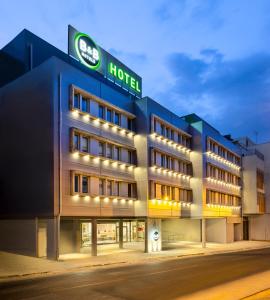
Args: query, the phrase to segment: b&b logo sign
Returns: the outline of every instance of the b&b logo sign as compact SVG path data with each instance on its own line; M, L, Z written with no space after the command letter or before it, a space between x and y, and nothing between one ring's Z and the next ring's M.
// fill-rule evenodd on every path
M82 32L77 31L76 29L69 25L68 46L68 54L75 59L81 63L86 67L103 75L107 79L111 82L113 82L127 91L133 95L135 95L140 98L141 97L142 83L141 77L136 74L125 65L101 47L98 46L90 36Z
M92 69L95 70L99 68L101 61L101 56L99 48L91 38L87 35L82 33L78 33L75 38L75 48L78 56L83 64Z

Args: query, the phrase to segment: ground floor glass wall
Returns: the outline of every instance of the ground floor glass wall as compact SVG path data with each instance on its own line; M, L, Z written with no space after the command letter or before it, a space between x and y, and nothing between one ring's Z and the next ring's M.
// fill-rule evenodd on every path
M110 244L119 243L119 221L98 221L97 226L97 244ZM145 221L129 220L125 220L127 221L123 221L123 242L143 242L145 237ZM92 225L91 221L86 222L82 221L81 224L81 247L84 248L91 247L92 233Z
M115 249L122 248L128 249L128 248L132 249L132 245L136 245L135 248L140 244L143 251L143 247L145 236L145 221L133 219L129 220L125 219L120 220L116 219L100 220L96 219L96 243L100 255L101 250L113 248ZM92 219L61 219L60 240L60 254L75 253L91 253L93 240L93 227ZM122 227L122 236L120 231Z

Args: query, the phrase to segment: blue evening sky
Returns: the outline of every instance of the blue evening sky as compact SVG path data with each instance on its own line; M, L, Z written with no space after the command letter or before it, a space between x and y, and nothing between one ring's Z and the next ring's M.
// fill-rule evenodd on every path
M143 78L143 95L151 97L181 116L195 112L214 126L223 134L232 133L234 137L248 135L254 139L257 131L259 143L270 139L270 0L154 0L114 1L68 0L41 1L29 0L0 0L0 49L25 27L62 50L67 52L67 27L69 23L79 30L92 36L97 43L128 65Z

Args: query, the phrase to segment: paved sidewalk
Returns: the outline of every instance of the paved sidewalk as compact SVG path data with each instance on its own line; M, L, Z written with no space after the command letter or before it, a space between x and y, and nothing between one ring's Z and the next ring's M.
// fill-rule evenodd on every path
M267 289L260 292L254 294L250 296L243 298L243 300L269 300L270 298L270 289L267 288Z
M235 281L224 284L195 293L189 295L184 297L179 297L178 300L200 300L204 299L215 300L237 300L235 299L244 300L263 300L270 299L270 289L268 289L270 286L270 271L266 271L258 274L245 277Z
M95 268L104 266L127 264L137 264L166 259L184 258L196 255L210 255L214 254L263 248L270 247L270 242L244 241L227 244L207 243L207 248L202 248L200 243L185 242L170 244L164 247L168 250L156 253L143 253L140 251L115 252L111 254L93 257L83 254L79 254L64 255L60 257L60 261L56 261L13 254L5 252L0 252L0 281L8 281L14 279L19 279L27 277L32 277L57 274L82 270L85 268Z

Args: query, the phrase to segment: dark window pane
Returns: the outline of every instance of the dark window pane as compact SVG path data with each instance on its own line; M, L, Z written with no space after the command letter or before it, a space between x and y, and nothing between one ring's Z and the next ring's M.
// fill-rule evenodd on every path
M112 194L112 181L108 180L110 181L107 181L107 195L111 196Z
M104 156L104 143L100 142L99 143L99 156Z
M133 187L132 183L129 183L128 186L128 197L133 197L133 192L132 189L133 191Z
M128 151L128 163L131 164L133 163L132 158L132 152L130 151Z
M74 136L73 142L73 146L75 150L79 150L79 136L80 135L76 134Z
M161 135L163 135L164 137L165 133L165 129L164 125L161 125Z
M88 138L87 137L83 137L82 140L82 151L84 152L88 152Z
M133 130L133 123L132 119L128 119L128 128L129 130Z
M107 109L107 111L106 120L109 122L113 121L112 120L112 111L109 109Z
M79 176L77 175L75 175L74 180L74 192L78 193L79 191Z
M82 192L84 193L88 193L88 178L85 176L83 176L82 179Z
M120 196L120 182L115 182L115 194L118 196Z
M107 153L106 157L107 155L107 158L112 158L112 145L108 144L107 144L107 148L106 149Z
M86 98L82 98L82 111L84 112L88 112L88 100Z
M114 122L116 125L120 125L120 117L119 113L115 112Z
M120 160L120 148L119 147L115 147L115 155L114 159L116 160Z
M99 106L99 118L105 119L104 118L104 106L100 105Z
M79 109L80 107L79 94L74 94L74 101L73 105L74 103L74 108L75 108Z
M100 195L104 195L104 188L105 180L103 179L99 179L99 193Z

